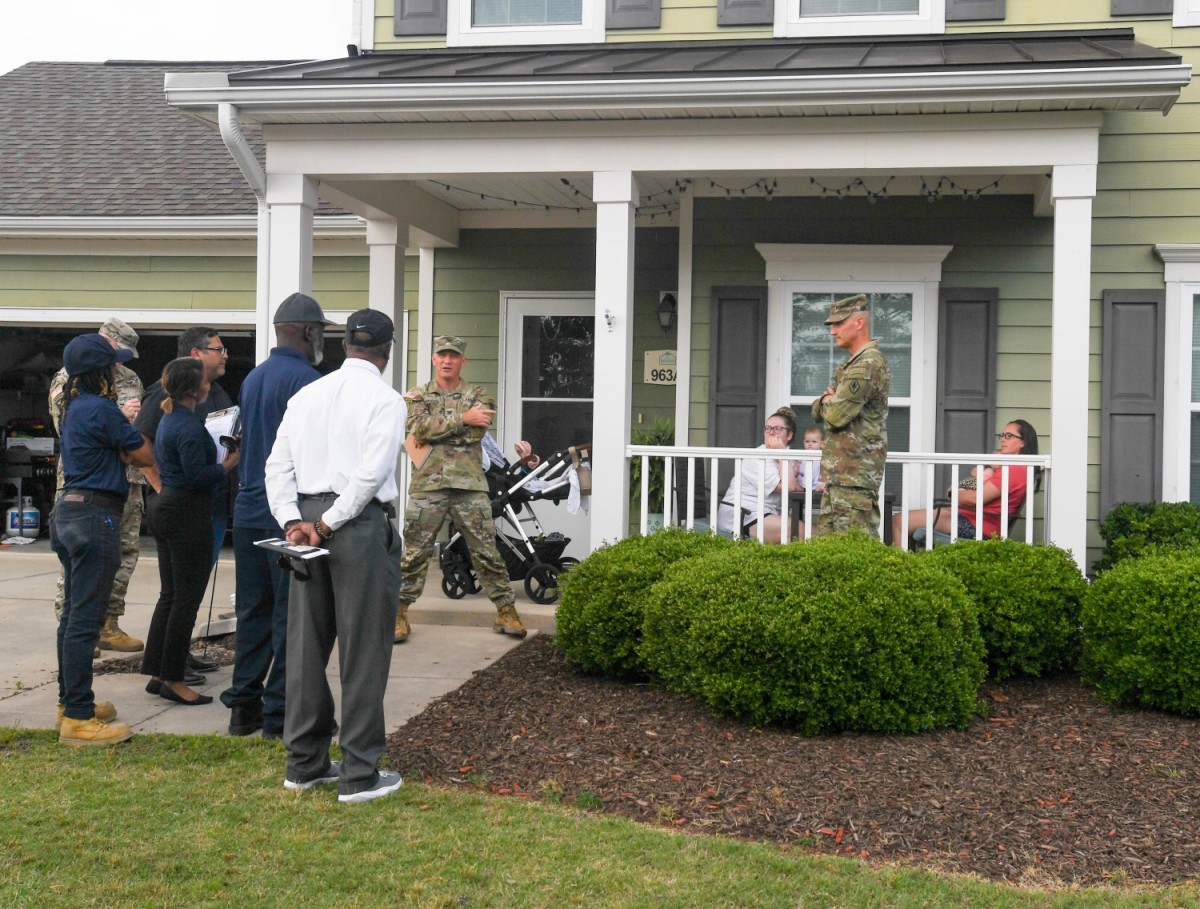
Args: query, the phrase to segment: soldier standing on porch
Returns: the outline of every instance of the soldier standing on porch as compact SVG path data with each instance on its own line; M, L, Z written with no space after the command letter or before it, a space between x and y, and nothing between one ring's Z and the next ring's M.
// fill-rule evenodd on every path
M493 630L523 638L527 633L514 606L514 597L505 566L494 541L496 532L482 461L482 442L495 414L495 399L483 388L466 383L460 376L466 361L466 342L459 337L444 335L435 340L433 358L434 380L406 393L408 448L413 464L404 531L405 547L401 563L402 577L394 640L401 643L409 636L408 608L423 590L434 541L448 515L468 545L472 563L485 592L498 608Z
M879 493L883 479L888 447L886 427L890 378L887 362L870 333L867 296L859 295L833 302L826 323L837 346L848 351L851 357L835 371L832 384L811 407L814 420L825 425L826 436L822 449L821 472L826 488L814 532L816 536L856 529L875 534L880 524Z
M141 470L133 465L124 468L129 486L120 524L121 562L115 577L99 639L98 651L136 652L143 650L144 642L129 635L119 627L119 618L125 614L125 598L131 576L137 564L140 552L140 529L145 509L143 489L147 482ZM112 389L118 407L131 423L138 416L144 384L134 371L118 362ZM114 348L131 350L136 358L139 335L124 321L114 317L105 322L97 332ZM53 377L49 391L49 408L54 430L61 436L61 422L64 402L62 393L68 377L65 367ZM64 575L60 570L54 606L57 617L61 619L64 602ZM56 499L63 489L63 465L60 457L56 472Z

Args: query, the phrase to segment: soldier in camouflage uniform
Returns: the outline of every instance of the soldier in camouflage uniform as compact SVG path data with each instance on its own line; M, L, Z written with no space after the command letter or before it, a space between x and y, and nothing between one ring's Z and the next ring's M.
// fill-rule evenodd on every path
M407 429L410 439L431 447L415 457L405 518L401 584L395 634L396 643L406 640L409 633L408 608L422 592L436 537L448 514L468 545L473 566L485 592L498 608L493 630L523 638L527 634L516 611L506 566L495 545L495 528L482 461L481 442L495 414L495 399L484 389L461 380L467 342L453 336L440 336L435 340L433 360L435 377L431 382L408 391L404 397L408 412Z
M126 469L129 491L121 521L121 563L115 578L107 609L106 619L99 640L99 650L134 652L143 650L144 642L127 634L118 626L119 618L125 613L125 597L130 579L140 553L139 535L144 511L144 487L146 481L140 469L129 465ZM143 384L137 374L122 364L117 364L113 390L116 402L131 423L139 413ZM121 319L111 318L102 325L99 332L113 347L131 349L137 357L138 334ZM63 406L62 391L67 379L65 367L53 377L49 392L49 409L55 431L59 432ZM57 616L61 617L64 600L64 577L60 570L54 607ZM62 492L64 480L60 458L57 470L56 497Z
M814 528L814 535L823 535L855 529L876 533L880 524L879 492L883 479L888 446L886 425L890 384L888 365L876 341L870 339L867 297L862 294L834 302L826 322L837 346L849 351L850 358L836 370L832 384L812 406L813 420L824 424L826 435L822 449L821 474L826 484L821 510Z

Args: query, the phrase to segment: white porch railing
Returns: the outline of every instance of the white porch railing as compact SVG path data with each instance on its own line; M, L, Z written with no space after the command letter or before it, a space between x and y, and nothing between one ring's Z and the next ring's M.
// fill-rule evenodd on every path
M627 460L640 459L640 489L631 489L641 535L650 529L649 514L662 513L664 526L674 525L715 532L719 507L729 485L728 481L715 488L711 478L719 476L722 462L732 462L733 513L742 512L741 467L745 460L820 461L820 452L801 449L776 450L632 445L626 448ZM935 488L935 472L939 467L947 469L950 514L958 515L959 482L975 468L994 466L1001 468L1000 532L1007 537L1017 516L1009 514L1009 482L1014 470L1028 470L1028 493L1020 516L1024 521L1024 541L1051 541L1051 523L1047 508L1052 459L1049 455L1025 456L967 453L903 453L888 455L882 520L879 532L882 539L890 539L889 513L903 515L901 526L907 526L909 511L925 509L925 548L932 548L935 500L946 497L946 488ZM781 496L781 518L783 542L791 538L792 516L801 512L804 538L811 536L814 514L812 489L796 493ZM765 471L758 470L756 535L761 543L764 532ZM659 501L650 501L649 484L652 464L662 463L664 493ZM975 504L974 524L978 535L984 525L982 500ZM1034 468L1042 469L1041 489L1035 492ZM952 521L949 537L957 540L957 521ZM907 536L899 544L908 549ZM698 497L704 505L697 509Z

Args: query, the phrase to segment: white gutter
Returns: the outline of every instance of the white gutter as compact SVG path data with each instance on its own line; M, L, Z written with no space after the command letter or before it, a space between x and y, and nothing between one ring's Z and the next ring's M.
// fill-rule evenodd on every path
M71 216L0 216L0 238L21 237L63 239L74 238L97 239L169 239L175 240L204 239L248 240L256 237L258 224L256 215L204 216L160 216L143 217ZM326 215L315 217L314 236L323 240L344 239L362 240L365 236L365 225L362 219L353 215Z
M269 280L271 219L266 199L267 181L265 173L241 130L236 107L229 103L220 103L218 110L220 132L226 146L256 197L258 219L256 269L255 337L256 363L261 363L266 359L276 340L270 316Z

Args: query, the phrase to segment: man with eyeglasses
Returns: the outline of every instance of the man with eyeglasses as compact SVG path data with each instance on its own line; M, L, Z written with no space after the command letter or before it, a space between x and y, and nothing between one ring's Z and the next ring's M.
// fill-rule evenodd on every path
M231 407L234 403L228 393L216 381L224 375L228 358L228 352L215 328L201 326L186 328L180 335L177 342L177 356L197 358L204 364L206 377L212 386L206 400L195 405L194 414L203 421L212 413ZM161 421L164 415L161 405L166 396L160 379L148 388L142 398L140 411L133 426L153 445ZM222 490L220 502L214 502L213 524L214 546L214 563L219 553L228 523L229 488L237 489L236 470L229 473L229 485ZM216 669L216 664L189 655L186 667L194 673ZM149 482L156 491L162 486L156 468L144 471ZM191 674L185 681L198 685L204 678Z
M824 425L826 435L822 450L821 471L826 487L814 532L815 537L854 529L875 533L880 525L879 492L883 479L888 448L887 427L890 374L886 360L870 333L867 296L860 294L833 303L826 322L836 345L849 353L849 357L835 372L832 383L812 407L813 420Z

